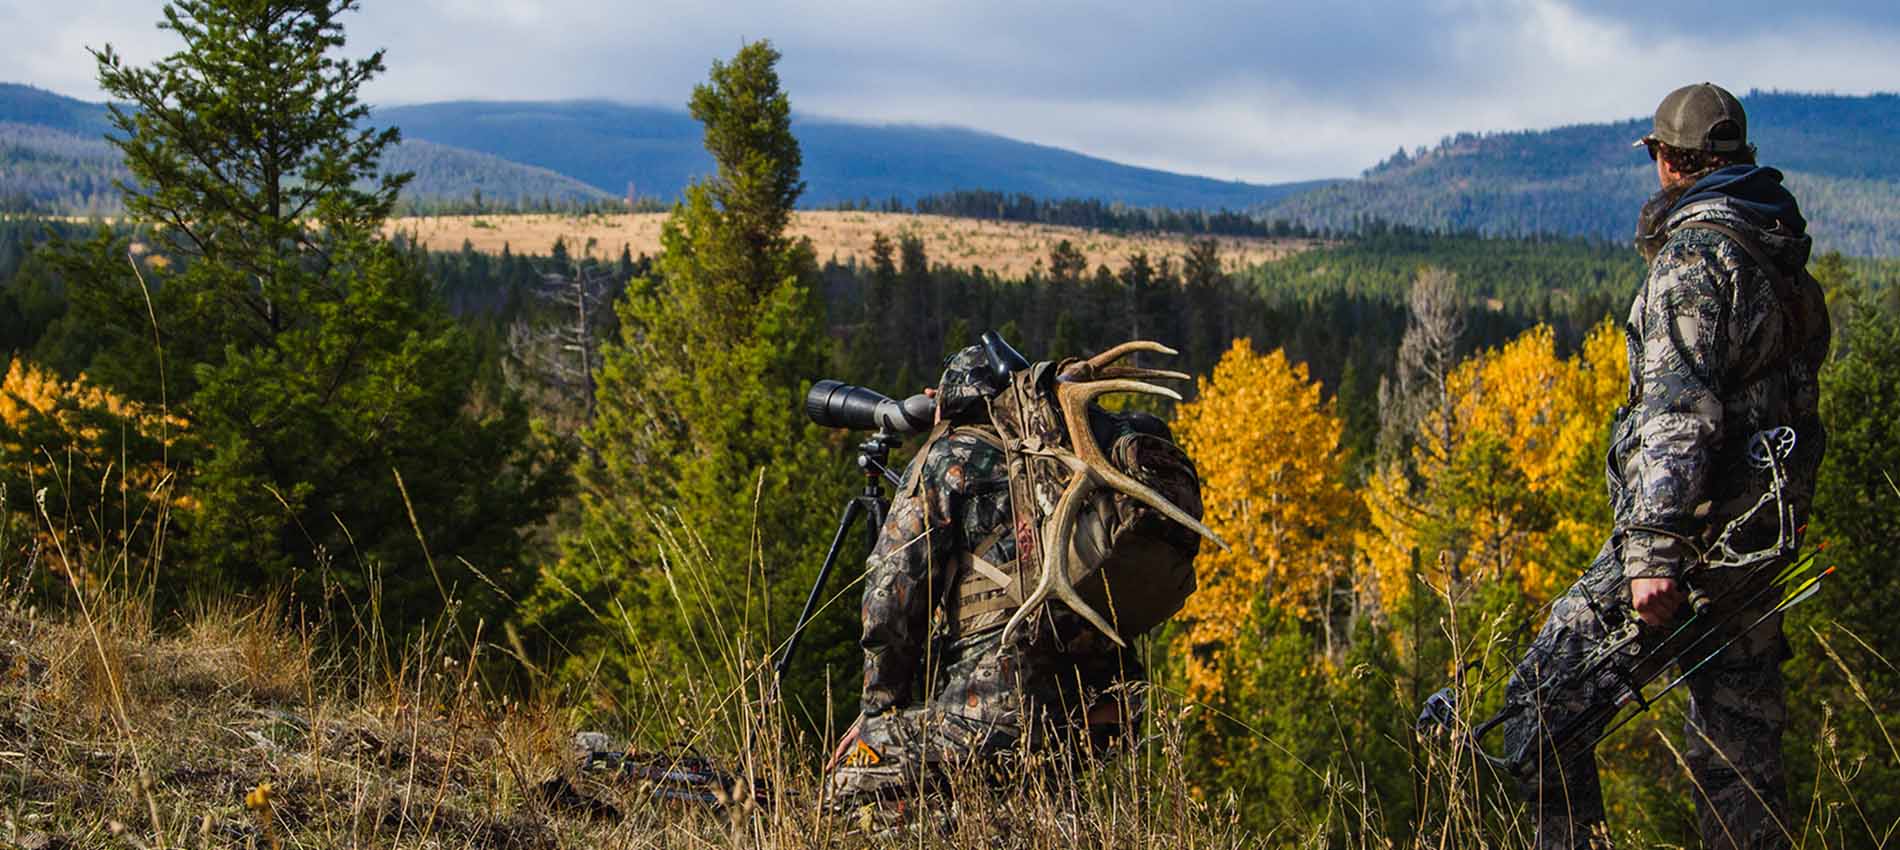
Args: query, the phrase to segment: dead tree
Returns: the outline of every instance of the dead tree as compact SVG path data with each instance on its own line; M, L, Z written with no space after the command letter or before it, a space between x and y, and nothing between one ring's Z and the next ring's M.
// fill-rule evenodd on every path
M1456 365L1457 346L1465 331L1464 301L1457 288L1456 274L1436 267L1426 267L1415 278L1409 296L1410 319L1398 353L1396 393L1383 381L1380 388L1381 430L1390 450L1409 443L1413 434L1428 426L1436 429L1437 445L1449 454L1455 451L1454 412L1448 379Z
M592 419L595 399L594 373L600 367L599 344L608 326L608 310L615 288L612 270L590 262L578 262L565 272L544 272L529 294L528 305L508 329L510 356L507 365L510 380L544 408L543 412L564 432L570 432Z

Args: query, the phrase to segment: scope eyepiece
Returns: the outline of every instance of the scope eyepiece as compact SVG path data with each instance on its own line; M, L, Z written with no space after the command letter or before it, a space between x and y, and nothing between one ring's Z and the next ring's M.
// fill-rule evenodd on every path
M934 423L936 401L926 395L918 394L899 401L872 390L834 380L822 380L815 383L805 399L806 414L814 422L825 427L859 430L877 430L902 435L928 431Z

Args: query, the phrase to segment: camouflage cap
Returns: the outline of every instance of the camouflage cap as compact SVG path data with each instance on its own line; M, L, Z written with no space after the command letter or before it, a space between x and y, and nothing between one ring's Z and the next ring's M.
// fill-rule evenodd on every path
M1639 147L1655 141L1679 149L1724 153L1741 152L1747 145L1747 122L1744 108L1738 99L1728 91L1711 83L1706 82L1681 87L1667 95L1658 106L1651 131L1635 143Z
M980 410L983 400L1000 392L1004 387L997 377L986 350L980 344L963 348L946 359L945 367L938 385L938 405L945 419Z

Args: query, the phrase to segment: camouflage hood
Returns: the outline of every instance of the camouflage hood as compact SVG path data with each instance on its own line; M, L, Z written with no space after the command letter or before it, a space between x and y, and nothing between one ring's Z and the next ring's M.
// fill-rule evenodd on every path
M1749 165L1736 165L1714 170L1684 189L1680 185L1659 191L1644 207L1638 219L1637 248L1651 262L1669 239L1685 222L1708 219L1751 234L1774 256L1783 273L1792 273L1806 264L1811 247L1805 220L1793 195L1782 185L1783 174L1776 169Z
M1784 273L1791 273L1805 266L1811 250L1811 240L1806 231L1806 222L1793 195L1782 184L1782 173L1772 168L1739 165L1717 170L1698 181L1675 203L1666 219L1664 231L1672 233L1683 224L1697 220L1716 221L1751 234L1774 258Z
M995 395L1005 387L998 379L983 346L969 346L948 357L937 388L939 408L945 420L980 417L985 413L984 400Z

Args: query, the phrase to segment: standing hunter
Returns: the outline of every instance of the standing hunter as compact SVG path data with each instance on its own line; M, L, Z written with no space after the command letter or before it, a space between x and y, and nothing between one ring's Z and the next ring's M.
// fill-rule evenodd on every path
M1160 420L1139 414L1105 414L1081 396L1067 399L1088 423L1085 438L1068 428L1055 400L1095 385L1090 379L1178 377L1170 373L1108 365L1112 357L1031 365L1001 343L967 347L949 358L936 391L938 423L905 474L869 560L862 604L864 667L861 714L830 760L830 789L835 805L897 816L920 793L939 789L958 770L989 780L1008 775L1015 755L1062 745L1105 747L1139 708L1139 696L1127 686L1145 677L1137 658L1092 607L1044 604L1050 583L1035 552L1056 537L1070 539L1074 527L1044 515L1064 494L1086 476L1052 459L1084 439L1135 472L1139 483L1116 484L1083 494L1111 519L1094 527L1105 552L1138 550L1145 570L1137 583L1111 579L1113 588L1173 602L1145 611L1095 602L1131 637L1173 612L1193 588L1191 561L1199 545L1194 531L1133 502L1165 498L1182 518L1199 514L1198 478ZM1098 559L1070 553L1066 561L1094 570ZM1028 470L1045 461L1061 473L1050 477Z
M1691 594L1740 607L1721 569L1693 570L1714 538L1767 492L1769 477L1747 460L1752 436L1771 429L1792 429L1794 440L1782 463L1796 528L1804 526L1827 438L1818 414L1818 372L1830 346L1827 315L1819 288L1805 272L1811 243L1795 199L1776 170L1757 166L1742 104L1726 90L1706 82L1672 91L1658 106L1651 132L1638 141L1653 159L1661 189L1642 208L1635 241L1650 267L1628 317L1629 397L1614 426L1607 473L1614 520L1611 538L1575 586L1559 600L1509 686L1516 693L1576 665L1605 632L1588 600L1621 599L1656 633L1685 616ZM1781 750L1786 715L1781 663L1790 655L1778 613L1763 620L1750 613L1730 619L1736 632L1759 622L1690 678L1685 757L1694 780L1700 836L1705 847L1768 848L1790 846L1787 792ZM1523 782L1536 819L1539 848L1607 847L1608 837L1594 751L1567 759L1547 754ZM1772 512L1763 511L1731 533L1737 549L1771 547L1778 532ZM1575 706L1546 706L1545 729Z

